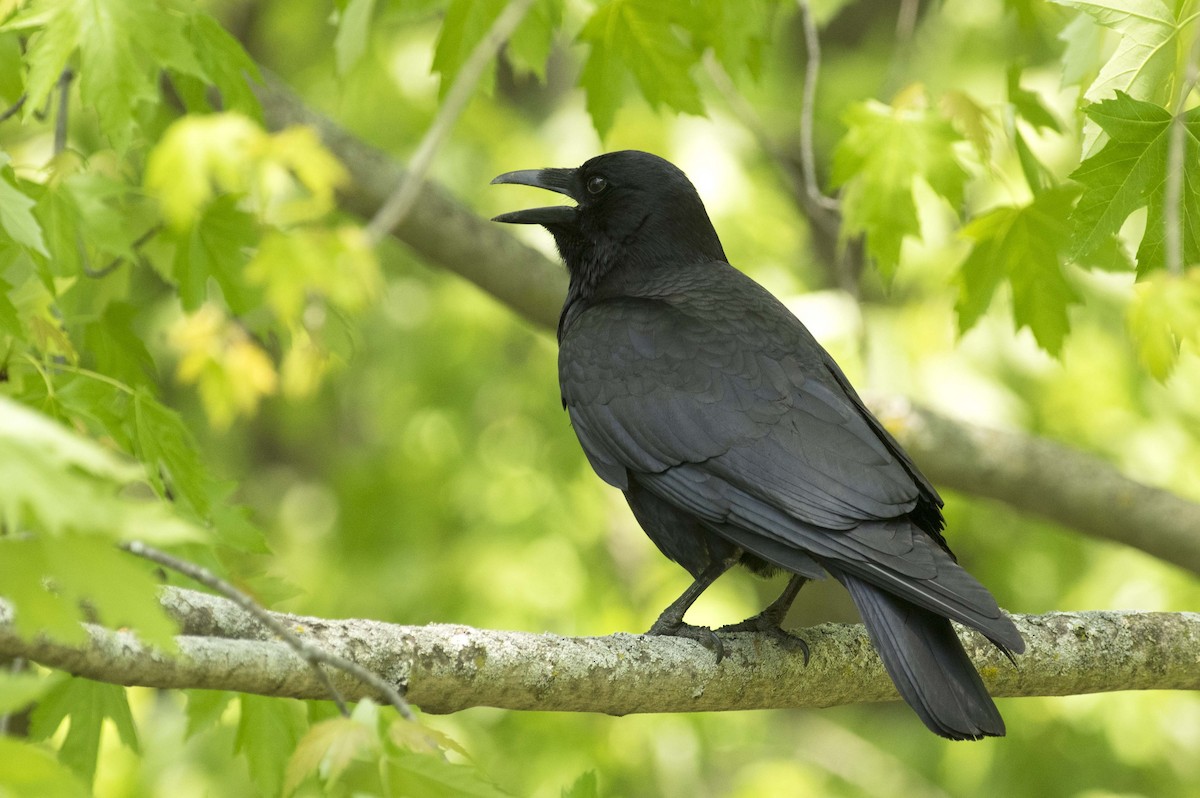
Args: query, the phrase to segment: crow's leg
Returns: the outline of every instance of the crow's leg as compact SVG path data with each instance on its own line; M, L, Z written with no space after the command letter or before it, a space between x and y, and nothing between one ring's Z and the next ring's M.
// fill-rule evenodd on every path
M793 575L778 598L760 613L739 623L723 626L717 631L724 632L759 632L774 637L785 646L798 648L802 651L806 666L809 659L809 648L804 640L783 630L781 625L800 590L807 581L806 577L799 575Z
M694 640L715 653L718 664L724 657L724 648L720 639L710 628L683 623L683 616L698 597L719 577L733 565L735 558L725 561L716 561L710 564L680 596L666 608L648 631L647 635L680 637Z

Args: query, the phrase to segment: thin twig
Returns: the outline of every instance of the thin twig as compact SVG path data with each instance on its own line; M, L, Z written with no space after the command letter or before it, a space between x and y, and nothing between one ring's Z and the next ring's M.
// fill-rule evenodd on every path
M57 155L65 149L67 141L67 132L69 116L69 88L74 75L73 71L69 68L63 70L58 81L59 101L59 107L55 125L54 154Z
M5 121L17 113L24 105L28 98L28 94L22 94L14 104L0 113L0 123Z
M402 222L412 207L427 173L439 148L466 106L485 68L512 34L532 5L534 0L511 0L494 22L488 32L476 45L460 69L438 113L424 136L411 160L408 173L366 227L367 236L376 245Z
M128 261L125 256L118 256L103 267L97 270L91 268L81 240L77 241L83 272L87 277L95 279L103 278ZM131 249L136 254L140 254L138 250L163 229L163 224L159 222L150 228L131 244Z
M318 680L332 697L343 716L349 716L349 711L340 693L320 666L324 664L347 673L378 690L405 719L414 720L414 716L407 702L393 686L376 674L359 665L311 644L297 636L284 624L247 595L205 568L172 556L138 541L131 541L120 546L125 551L183 574L230 599L280 638L307 663Z
M838 210L838 204L836 200L823 194L817 184L813 138L814 112L815 95L821 56L817 29L807 0L798 0L805 36L807 56L800 127L801 158L806 191L810 199L815 205L828 210Z
M914 33L919 9L919 0L902 0L897 17L895 36L897 44L901 47L907 47Z
M1166 269L1169 274L1182 275L1184 268L1184 251L1180 219L1182 208L1183 183L1187 136L1184 112L1189 95L1200 79L1200 35L1194 41L1181 84L1177 93L1174 114L1169 132L1167 166L1164 194L1164 238Z

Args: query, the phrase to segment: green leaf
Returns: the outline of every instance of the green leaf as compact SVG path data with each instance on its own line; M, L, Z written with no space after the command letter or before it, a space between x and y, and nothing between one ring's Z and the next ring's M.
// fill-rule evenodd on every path
M268 698L250 695L240 695L239 700L241 710L235 740L235 751L245 756L249 766L251 777L262 795L273 795L280 793L286 767L307 725L303 705L299 702L290 699Z
M162 14L149 0L92 0L79 4L80 24L80 100L97 114L101 127L119 151L126 150L137 126L137 106L155 102L158 96L153 65L137 45L147 29L161 27L156 24Z
M761 72L764 50L771 37L772 26L775 21L778 5L764 0L744 0L738 3L725 0L697 0L694 10L682 21L692 32L697 49L711 48L714 55L732 78L745 71L757 78Z
M207 13L197 12L187 17L183 35L192 43L199 63L220 92L222 102L219 110L237 112L259 123L263 122L261 106L250 84L250 80L260 84L264 81L258 67L238 41Z
M556 35L562 23L562 4L556 0L537 0L513 33L506 46L506 54L515 69L531 73L544 81L546 77L546 65L554 43Z
M1055 185L1054 177L1049 170L1034 153L1020 130L1014 127L1012 131L1014 144L1022 172L1031 191L1035 195Z
M1070 176L1083 185L1084 191L1073 215L1074 235L1073 258L1083 258L1115 235L1132 212L1142 207L1149 208L1146 230L1137 254L1139 276L1165 267L1165 188L1169 164L1169 144L1172 116L1165 108L1118 93L1117 98L1088 106L1085 113L1108 134L1109 139L1100 151L1083 162ZM1184 168L1182 174L1182 197L1175 219L1180 227L1183 262L1188 263L1200 262L1200 179L1194 169ZM1184 115L1182 164L1196 164L1200 159L1200 109L1193 109Z
M249 214L239 209L237 199L227 195L216 199L207 206L195 226L188 231L176 250L173 273L178 283L181 300L185 309L194 310L209 297L208 278L213 278L220 287L225 300L234 313L246 313L260 304L255 292L247 283L244 272L249 258L249 248L258 238L259 230L256 220Z
M1018 327L1029 327L1042 348L1057 357L1069 328L1067 308L1078 299L1064 276L1059 263L1059 254L1069 243L1069 227L1066 221L1075 195L1073 186L1045 190L1027 206L997 208L975 219L961 233L975 244L962 266L958 306L960 333L970 329L986 311L996 290L1003 281L1011 284L1014 320Z
M109 304L105 307L100 318L84 327L84 349L94 358L97 370L128 385L146 385L152 382L155 376L155 364L142 339L132 326L138 309L128 303L117 301Z
M228 691L189 689L184 692L187 698L186 708L187 722L186 737L189 739L202 732L217 725L225 711L236 694Z
M175 230L186 231L196 223L219 190L237 194L248 190L251 183L250 171L254 160L253 152L261 149L267 137L265 133L250 119L236 113L182 118L169 128L149 155L144 178L147 190L159 200L167 222Z
M597 776L595 771L587 771L579 776L579 777L569 788L565 788L561 794L562 798L599 798L599 792Z
M1165 102L1171 96L1173 74L1181 31L1192 22L1190 18L1182 19L1161 0L1052 0L1058 4L1075 8L1089 15L1101 25L1118 33L1121 37L1116 50L1104 65L1096 79L1085 92L1085 98L1094 101L1110 98L1114 92L1128 94L1138 99ZM1192 7L1186 3L1175 3L1176 8L1181 10Z
M22 796L36 796L40 798L87 798L90 792L82 781L54 756L43 747L5 736L0 738L0 762L5 763L0 769L0 795L17 797Z
M435 50L431 70L440 74L439 98L444 99L458 72L476 45L484 36L505 7L504 3L487 0L451 0L445 14ZM492 80L485 78L480 82L485 86L491 85Z
M509 794L501 790L489 781L474 766L452 763L437 755L405 752L390 758L389 763L394 783L403 785L405 795L415 798L441 798L450 794L461 798L509 798Z
M1180 276L1157 272L1136 284L1133 298L1127 311L1127 324L1136 343L1139 358L1154 377L1163 382L1171 375L1178 360L1181 344L1187 341L1196 352L1200 354L1200 268L1192 268Z
M954 153L954 144L962 139L946 120L924 108L893 107L874 101L853 104L845 117L848 130L835 149L831 178L834 185L842 187L843 234L849 236L865 233L867 250L886 279L893 274L899 262L902 241L907 236L920 236L920 229L913 189L915 181L920 178L954 207L960 204L967 175Z
M26 59L29 71L26 80L27 99L23 111L23 118L27 121L44 106L79 42L82 22L74 0L42 0L32 4L3 26L3 30L33 31L28 40Z
M1018 116L1024 119L1037 129L1047 129L1057 132L1062 132L1061 125L1054 115L1046 106L1039 95L1020 86L1020 68L1014 64L1007 72L1007 86L1008 102L1012 105Z
M124 461L100 445L11 400L0 395L0 482L7 488L0 495L0 520L12 530L30 525L55 535L73 530L101 535L109 540L141 539L162 543L202 539L200 530L175 516L168 505L158 500L144 500L119 492L127 486L145 479L142 465Z
M9 297L12 286L0 278L0 331L17 338L24 338L24 331L17 310Z
M939 108L941 112L962 135L969 142L974 146L985 164L990 157L993 118L991 113L965 92L950 89L939 98Z
M653 108L665 105L681 112L702 115L704 111L698 88L690 74L691 68L698 62L699 54L681 41L673 26L677 22L686 18L690 11L687 4L676 0L607 0L590 17L579 34L580 40L591 45L579 82L587 91L587 106L597 132L603 137L610 130L620 103L627 74L632 74L642 94Z
M15 103L24 92L22 50L20 38L15 32L0 33L0 106L7 106Z
M338 73L343 76L349 73L365 53L369 38L371 20L374 12L375 0L350 0L339 14L338 27L334 40L335 61Z
M1104 35L1104 28L1088 15L1081 12L1063 28L1057 38L1066 44L1061 59L1063 66L1061 83L1062 87L1079 85L1094 78L1103 63Z
M141 459L149 468L150 481L163 497L171 497L181 502L202 518L209 512L212 481L198 455L199 447L193 436L178 414L155 399L146 388L140 388L134 396L134 411L138 450Z
M7 715L19 712L41 698L44 693L60 684L68 675L60 671L55 671L45 675L31 672L13 672L5 670L0 672L0 715Z
M15 242L44 256L49 255L41 228L31 211L36 202L22 192L16 185L16 179L8 165L10 157L0 150L0 227Z
M43 740L51 737L65 719L70 718L69 729L60 749L59 759L87 783L94 775L104 721L108 719L113 722L122 742L136 753L139 749L136 731L123 687L95 682L81 678L71 678L50 691L31 713L29 735L32 740Z
M355 760L370 761L378 758L382 751L382 743L375 725L352 718L337 717L314 724L300 740L287 765L283 789L284 795L291 794L309 775L318 774L325 785L333 785Z

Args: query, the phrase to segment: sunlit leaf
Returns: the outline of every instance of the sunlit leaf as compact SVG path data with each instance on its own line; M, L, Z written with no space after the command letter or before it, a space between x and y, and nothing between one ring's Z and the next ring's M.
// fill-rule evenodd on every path
M1160 381L1165 381L1172 373L1178 360L1181 344L1188 342L1195 353L1200 354L1200 268L1193 268L1180 276L1157 272L1136 283L1134 295L1127 312L1127 322L1136 344L1139 357L1151 374Z
M136 753L139 749L138 738L123 687L73 677L52 689L31 713L29 737L34 740L43 740L53 734L65 719L70 718L69 728L59 751L59 759L85 781L90 783L95 770L104 720L112 720L122 742Z
M450 762L434 754L402 753L391 758L388 763L393 777L398 784L403 784L405 793L416 798L439 798L446 795L453 795L465 798L507 798L511 795L503 791L489 781L474 767Z
M336 66L339 74L345 75L351 71L366 51L370 32L370 23L374 12L375 0L350 0L339 14L337 32L334 39L334 49Z
M248 336L243 328L230 322L215 305L207 304L194 313L183 316L169 331L169 344L181 355L176 377L182 382L197 385L209 420L218 430L229 426L236 416L253 414L262 398L277 391L278 379L274 365L264 351Z
M1 671L0 676L0 716L7 715L20 711L39 699L42 695L62 682L67 676L64 672L55 672L45 675L29 672L21 672Z
M600 798L597 776L595 771L587 771L579 776L579 778L568 788L564 788L561 794L561 798Z
M1141 207L1149 207L1146 230L1137 254L1139 276L1165 266L1165 228L1168 212L1179 228L1183 263L1200 262L1200 180L1195 169L1183 167L1180 176L1182 193L1179 208L1168 210L1165 206L1165 190L1168 172L1172 167L1169 141L1173 117L1165 108L1119 93L1116 98L1088 106L1086 112L1108 135L1109 139L1100 151L1083 162L1071 176L1085 187L1073 216L1074 236L1073 257L1083 257L1117 233L1130 214ZM1183 116L1181 165L1194 164L1200 160L1200 109L1192 109Z
M235 738L235 750L244 756L249 765L251 777L262 795L278 795L283 785L285 769L306 727L303 706L298 702L290 699L268 698L251 695L240 695L240 715Z
M0 740L0 761L5 765L0 770L0 794L8 796L37 796L41 798L86 798L91 794L83 781L51 753L42 747L8 736L2 736Z
M1068 247L1070 230L1067 219L1076 192L1072 187L1045 190L1027 206L997 208L975 219L963 229L962 234L973 241L972 250L962 265L959 300L957 306L960 331L964 332L973 326L988 307L995 291L1003 281L1012 287L1013 317L1018 327L1029 327L1040 346L1052 354L1058 355L1069 328L1068 309L1078 298L1064 277L1059 261L1060 254Z
M1008 101L1014 108L1018 116L1026 121L1037 129L1046 129L1056 132L1061 132L1062 126L1037 93L1021 87L1020 82L1020 67L1012 66L1007 73L1007 89Z
M1114 92L1129 94L1137 100L1166 101L1172 83L1170 76L1174 66L1176 42L1188 20L1181 19L1161 0L1052 0L1059 4L1075 8L1089 15L1101 25L1118 33L1121 37L1116 52L1104 65L1096 79L1087 89L1084 97L1093 101L1110 99ZM1188 4L1174 4L1182 11Z
M842 187L841 203L845 221L843 235L865 234L867 250L885 277L892 275L899 261L901 247L904 237L921 235L913 189L915 181L920 178L954 207L959 205L967 176L954 151L954 143L962 139L947 120L923 107L907 105L890 106L874 101L854 104L844 117L848 130L835 151L831 178L834 185Z
M290 794L308 777L315 774L326 784L334 784L350 764L356 760L368 761L378 757L383 749L377 729L356 719L339 717L314 724L300 740L287 765L283 790L284 794Z
M603 137L611 127L620 104L627 75L632 74L642 94L652 107L663 105L685 113L703 114L704 110L697 85L689 72L698 60L698 53L681 41L672 24L690 12L681 0L607 0L595 10L580 32L579 39L591 46L579 81L587 92L587 107L597 131Z
M507 43L505 53L515 69L532 73L542 80L546 79L546 67L556 36L562 21L563 5L557 0L536 0Z
M31 210L36 202L22 192L14 183L14 178L8 164L11 158L0 150L0 226L12 240L45 256L49 255L41 228Z
M985 162L990 156L993 119L991 113L967 93L955 90L949 90L940 96L939 105L941 112L974 147Z

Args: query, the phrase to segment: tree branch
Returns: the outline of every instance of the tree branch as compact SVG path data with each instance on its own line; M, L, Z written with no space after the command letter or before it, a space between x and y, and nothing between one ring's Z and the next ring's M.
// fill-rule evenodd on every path
M452 625L402 626L367 620L334 620L277 614L279 620L315 645L382 675L428 713L449 713L476 706L545 711L581 711L614 714L814 707L893 700L898 697L861 625L826 624L800 631L813 652L807 668L801 655L751 633L725 635L726 657L719 665L709 651L686 640L619 633L605 637L569 638L548 634L495 631ZM302 659L284 643L268 638L260 625L227 599L170 587L163 592L163 605L184 624L175 656L147 649L133 635L89 625L90 644L79 647L22 638L13 632L11 607L0 602L0 656L21 657L99 681L164 688L207 688L307 699L327 699L329 693ZM977 633L959 632L994 696L1053 696L1136 689L1200 689L1200 613L1084 612L1014 617L1029 646L1015 667ZM348 699L381 698L370 686L340 671L330 676Z
M1112 466L1082 452L1032 436L988 430L932 413L899 400L872 403L928 475L935 481L972 495L996 499L1087 533L1132 546L1200 574L1200 504L1128 479ZM429 262L465 277L537 326L554 329L566 287L565 270L536 250L526 246L499 225L488 222L435 184L425 183L409 214L393 234ZM314 126L351 173L352 184L342 199L345 209L369 219L405 173L401 165L309 109L277 79L269 78L259 94L268 122L275 128L301 123Z
M934 482L968 494L997 499L1015 507L1071 527L1086 534L1132 546L1171 563L1200 574L1200 505L1163 490L1136 482L1098 458L1045 439L966 424L916 406L899 396L871 400L872 409Z

